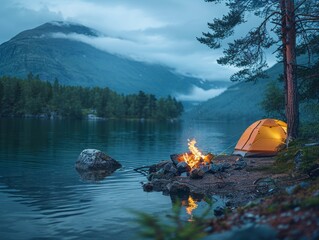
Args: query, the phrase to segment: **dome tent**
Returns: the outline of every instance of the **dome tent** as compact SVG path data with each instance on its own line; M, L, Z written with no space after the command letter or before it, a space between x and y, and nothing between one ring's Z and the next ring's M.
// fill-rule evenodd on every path
M248 127L244 132L238 141L235 147L234 155L249 156L272 156L276 155L278 151L285 143L287 136L287 125L285 122L275 119L263 119L255 122Z

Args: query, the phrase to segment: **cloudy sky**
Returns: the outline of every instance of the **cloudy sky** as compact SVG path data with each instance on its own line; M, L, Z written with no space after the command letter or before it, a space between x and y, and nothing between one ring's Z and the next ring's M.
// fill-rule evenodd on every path
M234 69L227 67L220 66L215 62L222 51L212 51L206 46L199 43L196 39L203 31L207 31L207 22L221 15L224 9L211 3L207 3L203 0L164 0L160 1L142 0L76 0L72 1L58 0L2 0L0 10L0 26L1 32L0 43L7 41L21 31L35 27L49 21L61 20L79 23L95 29L105 34L105 37L91 44L103 49L145 61L162 63L172 67L178 72L210 80L228 80Z

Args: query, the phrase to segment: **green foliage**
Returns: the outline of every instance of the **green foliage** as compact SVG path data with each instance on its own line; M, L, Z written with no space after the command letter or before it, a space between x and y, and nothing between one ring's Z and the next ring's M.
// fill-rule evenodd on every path
M107 88L101 88L97 87L91 88L85 88L78 86L70 86L60 85L56 79L53 84L42 81L36 76L29 74L26 80L16 78L6 77L0 78L0 116L19 116L30 115L35 116L44 115L49 116L53 114L71 118L82 118L85 113L91 112L95 113L100 117L121 119L119 118L144 119L165 119L178 118L181 114L183 110L182 104L171 97L157 99L154 95L145 93L141 91L137 94L133 94L125 96L116 93Z
M159 219L158 216L154 216L146 213L135 212L138 222L141 226L140 235L145 238L151 239L162 240L192 240L201 239L208 234L204 230L208 227L206 218L209 213L211 209L211 204L208 200L210 206L201 216L197 217L195 216L192 221L188 221L182 220L181 215L181 206L180 202L176 202L173 206L173 215L168 216L164 219Z
M284 149L279 152L275 158L275 162L272 171L276 173L288 173L293 171L294 167L294 158L295 156L302 147L302 142L296 140L289 143L289 147Z
M265 96L262 102L261 103L261 107L264 109L268 116L272 116L272 117L281 119L285 121L286 118L285 113L285 101L283 91L278 85L276 82L272 81L267 86Z
M300 129L301 134L301 138L306 139L313 139L315 141L319 141L319 122L315 122L311 123L305 123L301 125L301 131Z
M200 42L213 49L223 48L223 56L216 61L220 64L234 66L241 69L231 77L231 81L250 80L255 80L264 76L263 70L267 65L265 50L271 47L276 47L276 52L280 52L279 59L282 60L282 50L284 49L283 32L293 31L283 20L284 16L289 18L289 12L286 8L286 4L281 5L282 1L267 1L259 0L249 1L227 0L204 0L207 2L212 2L216 4L225 4L228 8L228 12L219 18L215 18L207 24L209 32L203 33L201 37L197 38ZM318 34L313 30L318 28L319 22L313 20L317 15L319 5L314 1L310 1L294 0L295 5L294 18L289 20L296 24L297 46L299 55L307 52L309 56L318 50L318 42L317 38ZM236 28L245 23L251 15L253 14L261 19L261 21L251 21L254 26L242 36L233 38Z
M300 170L305 173L307 173L312 169L314 165L319 164L319 146L305 146L303 141L297 140L290 143L288 148L284 149L280 151L276 158L273 171L277 173L284 173L290 172L294 169L295 165L294 160L297 154L301 154L301 161Z
M307 173L312 169L314 165L319 164L319 146L313 146L311 147L306 147L302 148L302 157L301 170L306 173Z

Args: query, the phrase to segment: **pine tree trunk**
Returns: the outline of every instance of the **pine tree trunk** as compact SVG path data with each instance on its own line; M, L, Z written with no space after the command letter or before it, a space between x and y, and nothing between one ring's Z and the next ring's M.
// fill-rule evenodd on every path
M295 54L296 46L296 30L294 8L294 0L285 0L286 14L286 25L285 29L286 35L285 56L286 64L285 68L286 78L286 113L288 129L288 140L293 139L298 137L299 119L298 93L297 85L296 70L296 52Z
M286 48L287 42L286 23L286 0L281 0L280 3L281 12L282 16L281 21L281 27L282 25L281 31L282 37L281 35L282 43L282 52L283 72L284 90L285 108L285 119L283 120L287 121L287 78L287 69Z

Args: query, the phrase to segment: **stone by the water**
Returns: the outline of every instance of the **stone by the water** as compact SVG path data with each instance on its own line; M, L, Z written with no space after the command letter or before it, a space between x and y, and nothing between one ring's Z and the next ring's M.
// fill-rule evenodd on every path
M75 164L75 166L77 170L86 171L92 171L103 170L107 171L111 173L122 166L121 164L112 158L101 151L96 149L84 149L80 154Z
M175 181L175 182L168 184L167 187L169 191L170 194L175 195L189 195L190 193L190 188L185 184Z
M153 184L151 183L147 183L143 184L143 189L145 192L149 192L153 191Z
M214 210L214 215L217 217L222 216L224 214L225 210L223 207L219 206L217 206Z

